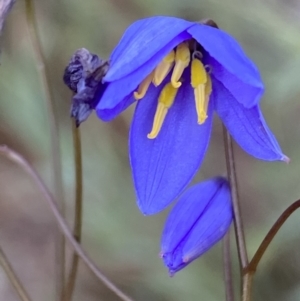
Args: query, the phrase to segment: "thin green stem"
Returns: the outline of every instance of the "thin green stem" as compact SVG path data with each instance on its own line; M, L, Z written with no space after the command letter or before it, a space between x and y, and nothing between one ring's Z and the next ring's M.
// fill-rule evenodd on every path
M40 176L30 164L22 155L11 149L6 146L0 146L0 154L5 156L17 164L25 170L32 178L39 187L53 214L63 234L74 250L82 260L87 266L94 274L104 285L118 296L121 300L126 301L134 301L124 293L115 285L100 271L92 260L88 256L77 241L75 240L71 231L69 227L61 214L59 209L55 200Z
M234 216L234 224L237 247L239 257L239 261L242 280L241 287L241 291L242 296L247 295L247 291L248 287L245 283L248 276L244 275L243 271L248 265L248 258L245 241L244 233L239 201L238 192L236 172L234 157L233 146L232 138L231 137L224 125L223 124L223 129L225 152L228 179L230 184L232 201Z
M59 201L59 208L63 216L65 216L65 208L63 191L62 168L60 146L58 127L56 118L52 93L50 88L48 72L38 34L33 0L25 0L27 22L29 31L29 35L32 43L38 72L39 72L45 97L47 110L48 120L50 129L51 145L51 151L53 171L54 191L55 198ZM64 286L65 272L65 245L64 236L57 230L56 245L56 300L59 300Z
M75 120L72 119L72 127L74 151L75 171L75 213L73 234L75 239L79 243L81 242L82 222L82 198L83 192L82 169L82 158L81 143L80 128L76 126ZM66 286L62 297L62 301L70 301L74 290L78 268L79 258L75 251L72 258L71 268L70 273L68 277Z
M232 273L231 258L230 241L230 229L226 234L223 239L223 257L224 275L224 279L226 295L226 301L234 301L234 294L233 290Z
M18 278L11 265L4 252L0 246L0 264L5 272L8 278L15 289L17 293L22 301L31 301L31 300L28 294Z

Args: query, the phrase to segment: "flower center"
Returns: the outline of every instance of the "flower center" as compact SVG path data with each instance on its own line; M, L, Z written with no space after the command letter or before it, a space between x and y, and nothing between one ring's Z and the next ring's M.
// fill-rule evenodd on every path
M135 99L138 100L142 99L145 95L151 83L153 83L156 87L160 85L172 69L171 81L164 86L160 94L151 132L146 136L150 139L156 138L160 131L168 111L171 107L182 84L182 76L185 68L190 67L191 75L191 85L194 90L194 96L198 120L198 124L203 124L208 116L207 115L208 106L210 95L212 91L212 85L210 76L201 60L202 54L198 51L191 51L188 42L183 42L177 46L175 51L173 50L159 63L155 69L143 80L134 94Z

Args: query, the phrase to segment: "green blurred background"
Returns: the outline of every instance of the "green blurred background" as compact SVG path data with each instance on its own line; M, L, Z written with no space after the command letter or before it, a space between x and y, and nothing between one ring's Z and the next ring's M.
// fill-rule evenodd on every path
M73 52L78 48L84 47L106 59L117 43L126 27L139 18L154 15L171 15L193 20L209 17L215 20L219 26L233 35L241 43L248 54L260 68L266 87L262 108L268 123L276 135L284 151L291 159L291 164L262 162L252 158L235 145L239 186L249 255L252 256L266 233L282 211L300 196L300 130L299 125L300 103L300 0L238 0L208 1L185 0L41 0L36 2L36 13L40 35L51 76L51 86L53 90L59 123L63 161L65 196L67 204L67 220L72 225L74 194L74 175L71 124L69 112L71 94L62 82L63 70ZM150 301L209 300L225 300L224 292L221 247L221 243L171 279L158 256L161 232L168 210L155 216L144 217L137 209L128 161L127 138L133 107L109 124L102 123L93 115L81 127L83 147L84 189L83 246L98 265L110 278L136 300ZM51 177L50 140L44 96L25 22L24 1L18 0L9 16L2 37L2 48L0 74L0 144L6 144L21 152L36 168L51 188L53 184ZM55 222L41 194L30 178L21 169L1 156L0 161L0 243L30 294L34 300L52 301L54 296L54 252ZM300 300L299 213L296 212L281 229L263 259L255 276L254 283L253 300ZM195 180L199 181L208 177L225 173L225 166L221 123L216 117L209 150L204 163ZM107 290L81 263L74 297L75 301L96 300L119 300L116 296ZM4 274L0 269L0 300L7 301L19 300ZM238 267L234 241L232 241L234 272L234 281L238 292Z

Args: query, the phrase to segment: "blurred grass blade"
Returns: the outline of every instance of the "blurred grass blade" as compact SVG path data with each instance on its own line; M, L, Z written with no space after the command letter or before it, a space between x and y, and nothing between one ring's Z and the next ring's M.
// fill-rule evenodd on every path
M6 19L6 18L12 7L15 2L15 0L1 0L0 3L0 36Z
M81 248L80 244L75 240L71 231L69 227L60 212L58 208L57 204L55 200L40 176L25 158L15 151L11 149L6 146L0 146L0 154L5 156L17 164L25 170L32 178L39 187L52 212L53 213L60 228L63 234L72 246L74 250L83 261L94 274L104 285L118 296L121 300L126 301L134 301L124 293L101 272L95 264L88 256L85 251Z
M18 278L4 252L0 246L0 264L5 272L11 283L15 289L19 296L22 301L31 301L31 300L27 293L25 289Z
M63 216L65 216L65 209L63 189L62 168L60 146L59 134L54 105L54 99L50 88L48 72L40 41L38 35L33 0L25 0L26 8L26 15L30 38L32 43L37 67L39 72L45 96L47 113L50 130L50 137L51 153L53 170L54 192L55 198L59 201L58 206ZM63 290L65 277L65 244L64 237L57 229L56 242L56 277L55 281L56 287L56 300L59 300Z

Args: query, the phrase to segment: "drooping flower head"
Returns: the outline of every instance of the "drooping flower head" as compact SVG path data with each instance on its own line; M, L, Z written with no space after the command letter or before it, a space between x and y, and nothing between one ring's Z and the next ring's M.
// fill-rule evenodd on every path
M152 17L134 22L126 31L110 58L110 67L103 81L108 85L96 108L98 116L105 121L111 120L134 102L138 100L130 131L130 159L139 207L144 214L153 214L163 209L182 192L200 166L207 148L211 132L213 111L215 110L233 137L244 150L256 158L270 161L286 159L273 135L266 124L258 105L264 89L258 70L234 39L222 30L207 25L171 17Z
M198 184L192 187L185 192L171 211L166 221L161 240L161 256L171 275L180 270L207 251L221 239L227 231L231 223L233 217L231 204L230 189L227 181L223 178L217 177Z

